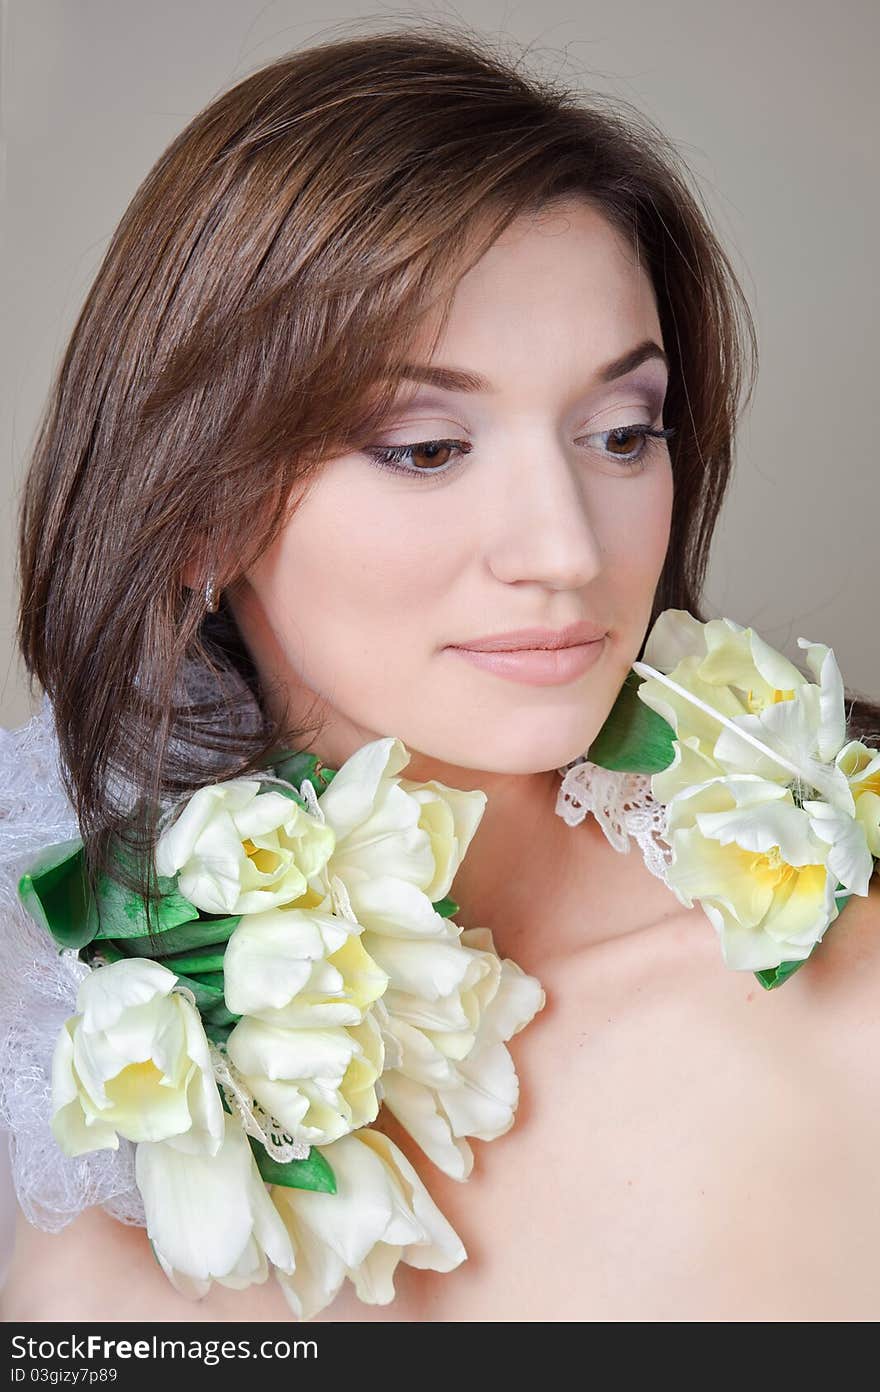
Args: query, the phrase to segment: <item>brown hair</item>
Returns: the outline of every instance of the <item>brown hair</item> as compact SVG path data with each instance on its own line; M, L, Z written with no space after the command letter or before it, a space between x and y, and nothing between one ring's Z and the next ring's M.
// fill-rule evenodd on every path
M186 587L180 569L194 550L220 589L233 583L272 541L322 459L366 444L390 410L412 334L435 304L447 314L456 282L516 215L567 195L588 198L634 247L653 283L671 372L663 423L673 425L674 507L669 547L651 618L671 606L697 615L712 534L730 476L734 425L754 386L758 350L748 305L687 169L665 134L629 104L526 73L495 44L445 24L422 24L319 44L266 65L214 100L178 135L147 175L122 218L72 333L40 426L21 506L19 642L31 683L37 678L53 702L65 774L86 843L89 876L95 877L124 821L138 845L150 844L157 807L207 781L253 771L280 745L306 748L308 731L269 721L256 673L226 603L206 617L202 589ZM879 708L856 700L850 713L853 730L880 723ZM152 891L150 866L136 882L146 898ZM209 673L208 695L190 676Z

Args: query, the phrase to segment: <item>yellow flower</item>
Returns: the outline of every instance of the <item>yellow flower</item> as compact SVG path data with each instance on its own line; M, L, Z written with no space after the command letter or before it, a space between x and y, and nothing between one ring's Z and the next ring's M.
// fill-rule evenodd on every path
M875 748L869 747L859 740L853 740L843 747L836 759L837 765L847 777L855 802L855 816L863 827L871 856L880 856L880 752Z
M787 960L805 960L839 912L834 893L839 875L828 863L833 849L816 831L816 820L808 810L796 806L789 790L753 775L716 778L676 795L667 809L667 837L674 853L667 872L671 888L688 908L697 898L719 935L726 966L753 971L774 968Z
M641 700L668 721L678 736L675 759L666 769L652 776L652 794L664 803L694 783L728 774L747 773L794 787L802 796L816 790L841 810L853 813L853 802L845 775L832 763L844 743L846 727L843 682L834 654L829 647L798 638L799 645L807 651L806 662L816 680L811 682L785 657L754 632L725 617L701 623L684 610L667 609L659 616L646 643L643 660L633 667L644 679L637 690Z

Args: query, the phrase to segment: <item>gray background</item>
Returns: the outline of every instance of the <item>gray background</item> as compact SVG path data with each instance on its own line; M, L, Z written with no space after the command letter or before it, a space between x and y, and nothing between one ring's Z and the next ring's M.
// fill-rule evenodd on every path
M706 594L706 609L755 627L802 666L798 635L834 647L847 687L880 697L880 647L875 639L880 489L874 437L878 279L874 262L878 216L876 72L880 10L875 0L846 0L833 6L812 0L663 0L595 0L587 5L564 0L409 7L238 0L0 0L0 198L2 202L2 323L0 347L0 725L17 726L31 711L15 646L14 537L19 488L48 382L116 223L144 175L171 138L216 94L281 52L408 18L444 16L530 45L529 65L633 102L667 131L690 166L751 305L759 333L760 375L753 402L740 429L734 482L719 525ZM11 1213L4 1147L0 1145L0 1218Z

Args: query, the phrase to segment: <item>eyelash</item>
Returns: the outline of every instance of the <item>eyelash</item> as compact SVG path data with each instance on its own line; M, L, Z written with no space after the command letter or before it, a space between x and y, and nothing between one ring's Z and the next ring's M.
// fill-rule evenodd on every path
M364 451L378 467L400 475L431 478L450 473L462 462L462 458L471 452L472 446L461 441L450 439L432 439L404 445L385 447L370 447ZM600 436L617 436L637 435L642 437L643 443L638 454L632 457L613 455L607 456L623 463L628 472L635 473L649 448L648 440L670 439L676 432L676 428L654 429L641 424L617 427L602 432L595 432ZM419 469L401 466L403 461L418 450L436 446L455 449L460 457L437 469Z

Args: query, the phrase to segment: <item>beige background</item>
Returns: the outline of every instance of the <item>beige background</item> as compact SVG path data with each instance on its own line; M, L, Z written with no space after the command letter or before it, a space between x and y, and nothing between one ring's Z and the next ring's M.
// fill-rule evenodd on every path
M849 687L880 697L880 648L876 636L880 454L875 447L878 181L876 71L880 17L876 0L771 0L663 0L541 0L413 7L242 0L0 0L0 179L2 183L2 313L0 376L0 725L18 725L31 711L15 646L14 539L18 495L39 410L55 365L119 216L155 158L198 109L236 80L284 51L420 15L444 16L529 44L531 65L633 101L667 131L690 165L751 304L758 328L761 370L752 406L741 430L733 488L720 522L706 596L708 609L754 626L800 664L797 636L831 644ZM5 1147L0 1146L0 1184L10 1213Z

